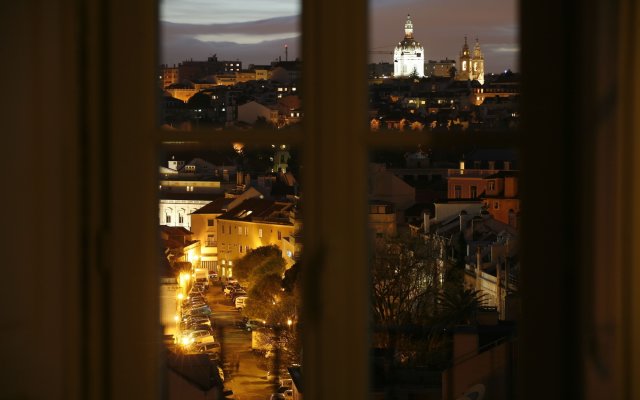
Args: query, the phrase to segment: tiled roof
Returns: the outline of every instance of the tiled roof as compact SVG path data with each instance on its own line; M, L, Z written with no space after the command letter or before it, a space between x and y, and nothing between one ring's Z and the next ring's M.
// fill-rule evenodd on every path
M250 221L260 220L263 221L277 222L285 224L290 224L287 217L280 214L280 212L290 210L293 206L293 204L289 203L276 202L271 200L256 198L252 198L246 200L236 207L217 218L220 220Z
M221 214L227 211L227 207L235 198L226 198L222 196L195 211L191 214Z

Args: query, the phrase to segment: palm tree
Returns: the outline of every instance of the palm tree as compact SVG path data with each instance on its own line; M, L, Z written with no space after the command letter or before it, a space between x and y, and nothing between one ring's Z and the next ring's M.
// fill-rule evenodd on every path
M478 310L486 304L486 294L474 289L466 289L459 286L450 287L439 294L438 299L440 310L440 316L445 325L450 326L464 324L470 324L474 322Z

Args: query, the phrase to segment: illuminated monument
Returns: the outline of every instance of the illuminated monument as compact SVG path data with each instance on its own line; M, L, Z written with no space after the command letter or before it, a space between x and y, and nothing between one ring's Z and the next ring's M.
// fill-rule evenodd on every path
M394 77L407 77L413 75L417 75L417 77L424 77L424 50L420 43L416 42L413 35L413 25L409 14L405 25L405 35L403 40L395 47L394 54Z
M456 76L456 80L477 80L480 84L484 84L484 59L478 40L477 38L472 55L470 52L467 42L467 38L465 35L465 41L459 59L459 69Z

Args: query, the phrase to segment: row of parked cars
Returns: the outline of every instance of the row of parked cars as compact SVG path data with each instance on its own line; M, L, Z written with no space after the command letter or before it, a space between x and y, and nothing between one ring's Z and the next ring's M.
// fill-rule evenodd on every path
M214 334L214 324L211 317L212 311L206 300L206 284L195 283L190 290L188 297L182 301L181 308L181 315L180 328L177 341L184 353L204 353L209 355L213 359L219 359L221 350L220 344L215 341Z
M238 311L242 311L245 306L248 297L247 294L246 287L241 286L238 281L233 280L229 280L223 287L223 292L226 296L230 298L232 303Z

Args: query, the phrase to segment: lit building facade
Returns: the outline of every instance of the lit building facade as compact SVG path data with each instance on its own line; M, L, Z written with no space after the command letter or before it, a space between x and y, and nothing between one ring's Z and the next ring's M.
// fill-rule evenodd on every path
M409 14L405 25L405 35L403 40L395 47L394 54L394 77L408 77L412 75L417 75L417 77L424 77L424 48L419 44L421 43L415 41L413 33L413 24Z
M477 80L480 84L484 84L484 58L477 38L472 54L467 43L467 38L466 36L459 60L459 70L457 71L456 80L460 80L464 81L469 80Z

